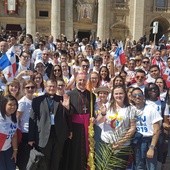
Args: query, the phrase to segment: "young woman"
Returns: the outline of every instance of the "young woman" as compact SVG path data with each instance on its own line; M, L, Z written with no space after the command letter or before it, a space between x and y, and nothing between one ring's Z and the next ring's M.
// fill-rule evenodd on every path
M30 114L32 106L33 93L34 95L36 88L36 83L32 80L28 80L24 82L23 85L24 94L25 94L18 102L19 106L18 104L17 116L18 120L19 128L21 130L22 136L21 142L20 142L18 150L17 164L20 170L25 170L26 168L27 163L29 158L29 154L28 137L28 132L29 122Z
M51 75L50 78L52 79L56 79L55 80L59 77L63 78L62 77L62 69L60 65L57 65L53 66L53 67L51 71Z
M14 80L7 84L6 88L4 92L4 96L8 95L12 95L13 96L18 100L21 98L20 87L20 82L16 79L14 79Z
M104 106L106 106L107 109L109 106L108 96L111 91L108 87L104 86L102 86L97 88L96 88L94 92L97 94L97 98L96 103L95 113L96 117L101 114L101 108ZM101 140L101 128L103 127L100 127L104 125L102 124L99 123L99 125L96 121L95 128L95 141L96 145L95 148L96 152L97 152L99 148L98 148L100 144Z
M83 54L82 53L78 53L75 57L75 62L72 67L72 70L75 70L77 72L80 70L82 58L83 60L85 58Z
M61 96L63 96L65 93L65 87L66 87L64 79L60 78L59 78L56 80L57 84L57 88L56 95Z
M119 85L125 86L125 82L122 76L118 75L114 77L116 78L113 79L113 87Z
M106 66L102 66L99 71L100 81L100 86L103 86L108 85L108 84L110 81L109 71L107 67Z
M89 79L87 83L87 89L95 93L95 89L99 87L99 74L96 72L91 72L90 75Z
M160 91L158 86L154 83L147 83L145 87L145 95L146 103L149 105L154 107L159 113L162 116L163 120L163 125L161 122L161 130L158 142L157 151L158 149L158 166L161 167L163 163L164 164L166 160L167 152L168 148L167 147L164 151L163 149L165 144L164 127L164 120L167 124L168 123L169 111L168 105L167 105L165 101L161 101L159 97L160 95Z
M34 71L32 79L36 84L36 90L34 94L35 97L45 94L45 90L43 77L41 73L35 72Z
M16 168L15 164L17 155L18 148L17 143L17 132L16 134L17 126L17 122L16 113L18 106L18 105L17 101L15 97L11 95L6 95L1 98L0 113L0 139L1 143L0 150L0 169L3 170L15 170Z
M157 79L156 77L155 84L158 85L160 92L160 99L161 101L165 101L167 98L167 88L165 80L161 77L158 77Z
M135 111L129 104L126 91L124 86L115 86L112 91L110 105L108 109L104 106L101 110L101 114L98 116L96 121L100 124L101 123L103 123L103 128L101 134L101 138L104 143L112 145L113 150L120 150L125 147L129 147L130 149L130 140L131 138L134 134L136 130L135 117ZM128 161L129 157L129 153L126 155L125 153L123 156L119 155L120 158L126 161ZM119 169L126 169L126 167L123 167Z

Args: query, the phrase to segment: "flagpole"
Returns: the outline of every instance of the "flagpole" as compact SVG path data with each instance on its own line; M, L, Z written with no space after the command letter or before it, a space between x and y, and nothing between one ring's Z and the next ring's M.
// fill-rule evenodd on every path
M88 165L90 169L91 170L95 170L94 153L95 155L94 148L94 142L95 144L94 139L94 130L92 116L93 118L93 108L94 110L93 105L93 95L91 90L90 92L90 113L91 111L90 116L90 123L88 129L88 133L89 137L88 135L89 144L89 148L88 161Z

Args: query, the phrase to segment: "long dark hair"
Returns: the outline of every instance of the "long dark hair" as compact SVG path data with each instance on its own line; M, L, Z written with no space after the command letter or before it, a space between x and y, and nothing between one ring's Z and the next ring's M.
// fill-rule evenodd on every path
M105 79L103 80L109 82L110 82L110 80L109 73L110 75L109 70L106 66L102 66L102 67L101 66L99 72L100 82L102 80L101 75L100 76L102 68L104 68L106 69L107 73L107 75Z
M15 124L17 121L16 114L18 106L18 104L17 100L14 96L10 95L5 95L7 96L1 96L0 103L1 101L0 110L1 114L4 119L6 118L6 104L10 101L15 101L16 103L17 108L16 108L15 112L11 115L11 119Z
M129 102L126 90L125 86L121 85L116 85L118 86L114 86L112 90L110 102L111 103L110 106L111 111L113 108L113 111L116 111L116 102L113 96L114 90L118 88L119 88L123 89L125 96L124 101L123 102L125 107L129 106L130 105Z
M160 95L160 91L158 86L154 83L149 83L145 85L145 89L144 92L146 101L147 100L151 100L150 95L149 97L149 93L148 93L151 88L152 84L154 87L155 89L156 87L157 93L157 99Z
M51 72L50 79L56 79L57 78L54 73L55 67L59 67L59 68L61 71L60 73L62 74L58 77L62 77L61 78L63 77L62 70L61 65L57 64L58 65L54 65L52 68Z

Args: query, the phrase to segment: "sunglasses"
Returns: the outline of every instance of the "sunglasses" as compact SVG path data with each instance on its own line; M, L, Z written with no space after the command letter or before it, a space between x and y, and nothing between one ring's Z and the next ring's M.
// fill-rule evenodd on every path
M136 76L136 79L140 79L138 78L144 79L144 76Z
M149 64L149 61L144 61L141 63L148 64Z
M132 94L132 95L134 98L139 97L143 97L143 94L141 93L137 93L139 94Z
M89 67L89 65L82 65L82 67L90 68Z
M31 90L35 89L35 86L27 86L24 88L29 89L33 89Z

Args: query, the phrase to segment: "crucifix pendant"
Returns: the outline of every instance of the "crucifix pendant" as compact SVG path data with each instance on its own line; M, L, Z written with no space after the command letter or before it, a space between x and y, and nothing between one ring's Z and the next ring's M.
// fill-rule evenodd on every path
M84 104L83 109L84 113L87 113L87 108Z

